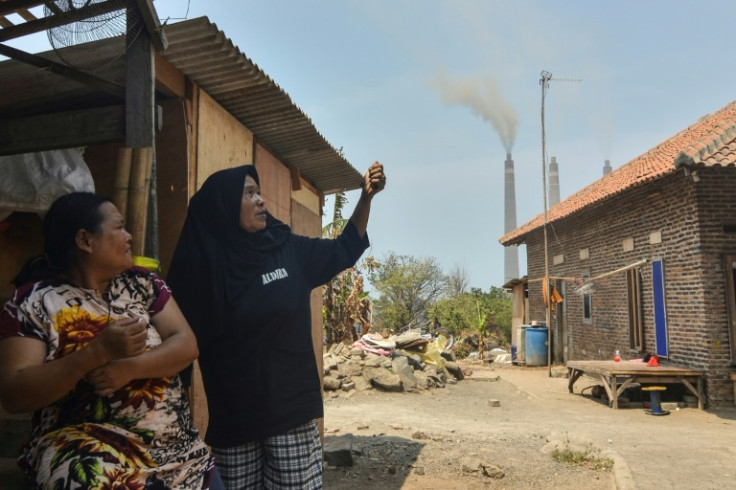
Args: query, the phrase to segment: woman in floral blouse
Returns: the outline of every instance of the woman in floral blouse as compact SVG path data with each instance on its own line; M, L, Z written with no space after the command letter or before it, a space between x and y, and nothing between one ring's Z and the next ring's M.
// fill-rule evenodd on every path
M216 489L221 483L213 472L212 456L192 424L189 408L177 373L198 357L197 342L165 283L153 273L133 266L130 246L132 237L125 229L122 215L108 199L88 193L73 193L57 199L44 219L45 256L27 265L16 280L17 289L0 314L0 400L8 413L34 412L32 437L18 461L30 476L34 488Z

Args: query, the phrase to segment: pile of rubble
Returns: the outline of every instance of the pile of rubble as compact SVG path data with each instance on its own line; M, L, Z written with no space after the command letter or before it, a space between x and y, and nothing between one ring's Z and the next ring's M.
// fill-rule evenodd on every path
M349 346L342 343L335 344L323 355L324 383L324 390L328 392L377 389L392 392L407 392L422 391L443 386L464 379L464 374L451 351L445 351L441 341L425 338L418 331L411 331L385 339L378 334L366 334L357 342Z

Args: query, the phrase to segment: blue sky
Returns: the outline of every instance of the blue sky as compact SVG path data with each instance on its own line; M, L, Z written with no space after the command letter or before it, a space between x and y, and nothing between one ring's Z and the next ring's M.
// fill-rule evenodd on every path
M370 0L257 0L238 2L218 0L156 0L155 7L164 22L206 16L274 80L312 120L318 130L362 173L375 159L384 163L388 177L388 189L375 199L369 229L373 255L379 258L389 252L437 259L446 272L458 265L468 272L470 286L486 289L504 284L503 248L497 241L504 232L504 162L507 152L492 121L495 116L517 121L512 150L516 172L517 226L543 211L540 71L553 73L545 105L547 155L558 158L562 199L601 177L604 159L616 168L736 98L736 69L731 59L736 3L729 0L656 0L619 2L516 0ZM34 52L45 49L24 37L10 44ZM519 249L520 273L526 272L525 250ZM350 211L357 198L357 192L348 193ZM583 79L579 82L557 81L553 78ZM327 200L326 215L331 216L331 199Z

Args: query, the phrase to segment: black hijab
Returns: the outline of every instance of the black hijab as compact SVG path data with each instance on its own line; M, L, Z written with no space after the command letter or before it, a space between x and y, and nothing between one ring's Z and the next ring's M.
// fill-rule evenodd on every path
M195 333L201 350L205 349L211 341L225 332L228 324L233 324L233 316L237 317L241 294L251 281L259 277L259 266L265 256L285 243L290 233L290 227L268 214L266 229L251 234L240 227L240 206L246 176L250 176L261 186L255 166L245 165L239 167L222 170L212 174L190 200L187 216L172 261L167 280L178 304Z

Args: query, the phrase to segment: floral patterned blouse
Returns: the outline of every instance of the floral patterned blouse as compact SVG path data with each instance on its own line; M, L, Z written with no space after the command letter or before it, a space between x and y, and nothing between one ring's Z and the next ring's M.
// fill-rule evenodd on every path
M207 487L212 464L209 451L192 424L190 412L179 376L134 380L110 396L99 396L94 393L92 385L82 380L62 399L34 413L32 438L19 458L19 463L31 477L35 488L62 489L88 488L93 489L199 489ZM6 303L0 316L0 339L13 336L38 338L49 346L46 362L51 362L85 346L109 323L124 317L144 318L148 322L147 349L153 349L163 341L149 319L162 310L171 295L169 288L158 276L140 268L132 268L112 279L108 292L102 294L78 287L61 278L28 284L16 290L12 299Z

